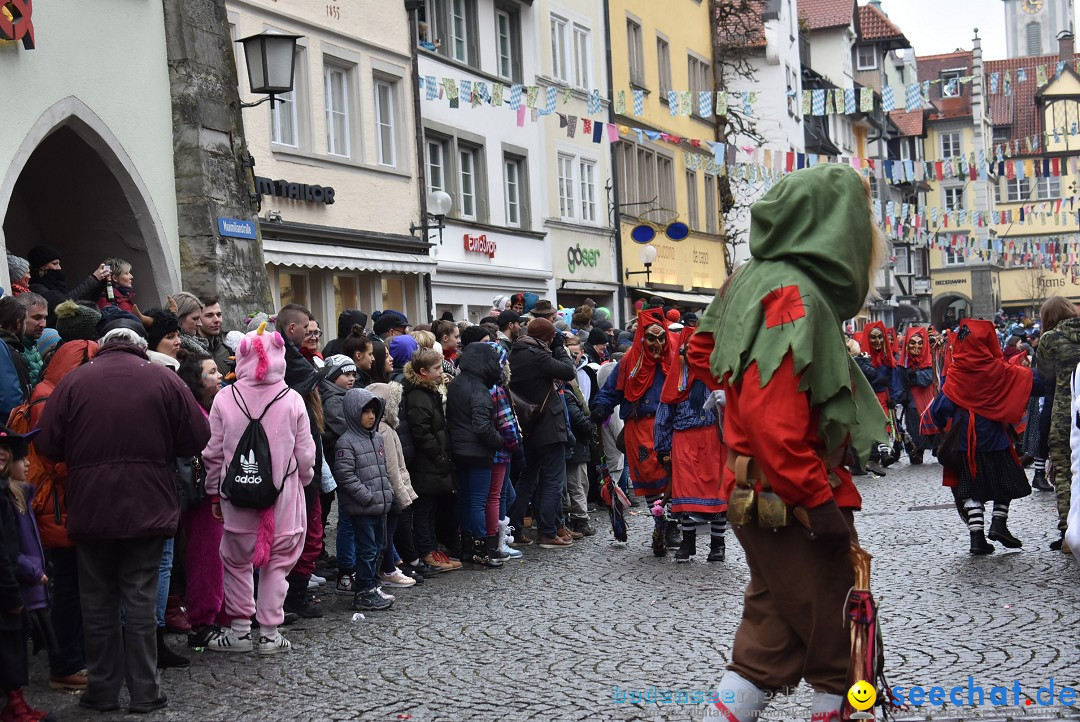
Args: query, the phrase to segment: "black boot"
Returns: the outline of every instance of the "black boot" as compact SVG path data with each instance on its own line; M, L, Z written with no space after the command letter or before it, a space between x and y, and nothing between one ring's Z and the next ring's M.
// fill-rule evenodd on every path
M665 557L667 549L665 530L663 523L654 526L654 530L652 536L652 550L655 557Z
M307 590L309 577L299 574L291 573L287 575L288 589L284 603L283 608L286 613L293 613L303 618L322 618L324 613L313 604Z
M1036 470L1033 477L1032 484L1033 488L1039 491L1054 491L1054 487L1049 482L1046 478L1045 471L1043 470Z
M723 536L713 537L712 536L710 544L710 552L707 558L707 561L712 562L723 562L725 559L725 541Z
M910 453L910 460L912 465L920 465L924 463L924 450L917 450Z
M879 445L878 450L879 463L885 469L897 460L892 454L892 449L886 445Z
M475 538L469 535L462 533L461 537L462 541L463 554L462 561L466 561L475 565L491 568L497 568L502 566L504 562L491 558L488 553L486 538Z
M666 522L666 539L665 537L666 546L670 548L678 546L681 544L681 529L677 520L669 519Z
M486 553L489 558L500 563L500 565L509 559L509 555L501 551L499 547L497 535L489 536L484 539Z
M1052 551L1061 551L1064 541L1064 531L1062 531L1059 539L1056 540L1049 545L1049 549Z
M696 530L684 530L682 534L682 540L680 545L674 556L676 562L688 562L696 553Z
M992 545L988 543L984 535L983 531L970 531L970 548L969 550L972 555L984 555L993 553L995 549Z
M178 668L185 668L190 666L190 660L172 651L167 645L165 639L165 627L157 627L157 669Z
M1008 548L1018 548L1022 547L1022 541L1011 534L1007 527L1007 519L1003 517L999 517L995 516L992 520L987 536L991 540L999 543Z

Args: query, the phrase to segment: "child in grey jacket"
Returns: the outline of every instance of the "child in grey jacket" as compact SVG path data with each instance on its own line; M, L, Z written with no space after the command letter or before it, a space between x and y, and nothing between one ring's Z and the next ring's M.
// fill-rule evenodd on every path
M366 389L354 389L346 392L343 404L347 430L337 441L333 470L340 494L340 509L350 517L355 537L356 552L354 609L362 611L388 609L393 602L378 591L376 577L380 553L385 543L385 518L392 505L393 495L387 470L384 442L377 429L384 412L384 402Z

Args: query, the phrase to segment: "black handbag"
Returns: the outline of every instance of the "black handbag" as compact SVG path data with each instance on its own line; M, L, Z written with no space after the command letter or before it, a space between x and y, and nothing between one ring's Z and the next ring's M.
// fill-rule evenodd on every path
M205 484L205 473L199 457L177 457L174 466L174 477L181 511L187 511L197 507L206 499Z
M951 471L959 473L965 462L965 453L959 449L962 437L960 429L962 425L954 418L948 430L943 433L939 434L939 441L933 451L940 464ZM973 423L973 419L969 419L969 423ZM969 450L969 453L974 453L974 450Z

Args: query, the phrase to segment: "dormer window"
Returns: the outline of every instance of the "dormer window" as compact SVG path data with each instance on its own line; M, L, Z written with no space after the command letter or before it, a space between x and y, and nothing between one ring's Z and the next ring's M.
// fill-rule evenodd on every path
M941 93L943 98L958 97L962 96L962 89L960 81L962 74L962 70L951 70L942 72L940 76L941 82Z

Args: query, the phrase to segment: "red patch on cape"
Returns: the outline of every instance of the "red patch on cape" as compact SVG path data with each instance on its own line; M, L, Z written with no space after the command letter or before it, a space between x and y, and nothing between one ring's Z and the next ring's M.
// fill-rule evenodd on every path
M805 308L803 304L802 297L797 286L781 286L769 292L761 301L764 308L766 327L771 328L793 322L798 319L805 317Z

